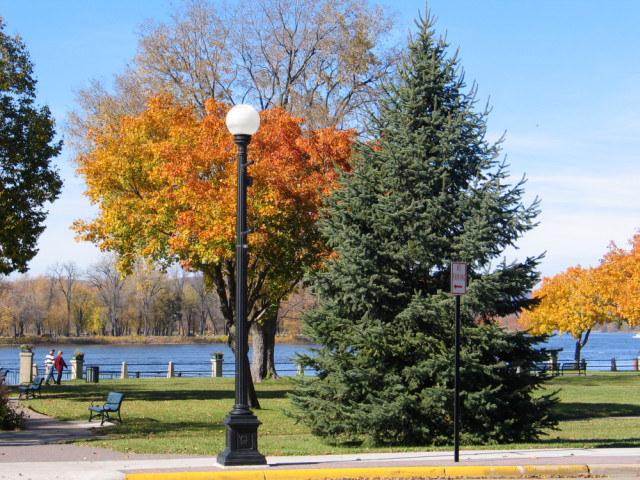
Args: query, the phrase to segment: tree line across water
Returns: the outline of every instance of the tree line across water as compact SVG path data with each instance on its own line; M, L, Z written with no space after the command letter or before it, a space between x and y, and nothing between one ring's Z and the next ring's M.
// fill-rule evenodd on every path
M223 336L229 332L220 311L219 301L214 292L206 288L201 274L188 272L177 266L165 271L139 263L130 276L122 277L117 270L117 260L113 257L107 257L86 271L81 271L76 264L68 262L51 266L44 275L32 277L28 275L12 278L4 278L0 286L0 337L67 337L94 336L111 337L134 336ZM278 333L293 339L300 337L299 312L311 302L307 294L300 293L293 295L281 309L278 318Z

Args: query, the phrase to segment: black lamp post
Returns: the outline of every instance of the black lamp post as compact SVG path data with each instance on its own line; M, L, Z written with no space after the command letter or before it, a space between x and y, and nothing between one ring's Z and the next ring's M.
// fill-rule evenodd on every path
M247 147L260 125L259 113L251 106L242 104L232 108L227 115L226 120L227 127L233 135L238 148L237 215L236 270L236 345L235 368L235 403L232 410L222 422L226 427L226 449L218 455L217 462L225 466L266 465L266 458L257 451L257 429L261 423L253 413L248 404L248 379L246 375L249 370L247 352L248 333L247 328L247 234L247 186L251 184L251 178L247 176L247 166L253 162L247 162Z

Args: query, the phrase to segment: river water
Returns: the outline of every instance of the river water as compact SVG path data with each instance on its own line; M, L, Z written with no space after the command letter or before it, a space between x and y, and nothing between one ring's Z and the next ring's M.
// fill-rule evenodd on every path
M222 352L224 356L223 365L223 376L233 376L235 369L233 354L226 344L128 345L84 345L77 348L85 353L85 366L99 366L100 378L112 376L119 377L122 362L127 362L129 376L135 376L138 371L141 376L166 375L169 361L173 361L176 374L187 376L211 376L211 352ZM587 344L582 351L582 358L586 359L589 370L611 370L611 359L615 358L619 370L631 370L633 362L638 356L640 349L640 338L636 338L633 333L592 333ZM296 375L297 368L292 359L296 352L304 353L307 346L278 344L275 350L276 369L280 375ZM560 336L556 335L549 339L547 346L551 348L561 348L559 362L568 362L573 360L575 341L569 334ZM15 345L0 345L0 367L7 368L16 373L19 368L19 347ZM44 358L50 348L63 349L66 362L70 365L71 354L77 349L70 344L62 347L55 345L37 345L34 354L34 363L44 366Z
M125 345L83 345L76 348L85 353L84 366L99 366L100 378L120 375L122 362L126 362L130 378L136 375L137 371L142 376L159 376L166 375L170 361L174 362L175 375L190 376L211 376L211 352L223 352L223 376L233 376L235 371L234 355L226 344L189 344L167 345L127 344ZM304 353L307 347L303 345L277 345L275 351L276 370L281 375L296 375L297 367L292 360L296 352ZM0 345L0 367L7 368L14 372L19 369L19 345ZM45 356L51 348L64 350L63 357L69 367L72 353L77 349L71 345L60 346L40 344L34 350L34 363L43 368Z

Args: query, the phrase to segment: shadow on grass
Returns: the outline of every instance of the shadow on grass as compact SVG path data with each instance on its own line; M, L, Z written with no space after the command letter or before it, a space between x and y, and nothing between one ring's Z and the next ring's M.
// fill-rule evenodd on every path
M125 394L125 401L141 400L155 402L159 402L175 400L235 400L235 393L234 384L217 385L213 384L211 388L203 388L199 384L195 389L193 383L184 383L168 381L164 384L147 384L143 382L113 382L96 384L92 383L84 384L70 384L53 387L47 387L43 392L43 398L58 399L70 401L84 402L91 401L98 403L107 397L109 392L114 391ZM291 387L287 384L272 384L266 390L257 386L258 400L282 400L286 399Z
M225 427L218 418L209 422L197 421L182 421L170 422L162 421L151 418L135 418L127 421L110 432L120 437L137 438L144 438L153 435L163 436L167 435L179 437L181 432L188 432L188 436L202 436L223 434L225 431Z
M105 400L109 392L116 391L125 395L125 402L136 400L151 401L190 400L234 400L234 391L204 390L187 390L175 389L162 391L158 390L138 390L134 388L123 387L125 388L117 388L103 389L99 388L85 389L60 389L55 392L47 392L41 398L56 399L85 403L90 402L99 403Z
M631 417L636 416L640 417L640 406L631 404L609 403L590 403L569 402L565 403L560 403L554 406L554 412L557 416L558 420L576 420L593 418L616 417Z

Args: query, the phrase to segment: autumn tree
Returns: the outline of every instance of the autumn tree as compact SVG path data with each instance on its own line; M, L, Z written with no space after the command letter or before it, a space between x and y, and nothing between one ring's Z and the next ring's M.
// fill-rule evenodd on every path
M151 317L153 309L153 304L160 292L167 288L166 275L154 266L141 261L135 265L132 281L135 291L134 295L139 307L139 312L142 319L142 326L141 333L146 336L150 334L151 322Z
M57 285L60 291L63 295L65 299L67 315L66 316L66 335L69 335L72 329L71 321L72 319L72 303L75 286L80 277L80 273L77 265L73 262L65 262L62 264L56 264L48 269L48 275Z
M56 282L53 278L46 276L39 276L32 279L35 290L35 301L40 312L42 312L43 324L37 326L36 335L48 333L58 335L70 335L67 328L66 313L63 297L57 287Z
M72 321L76 337L84 333L91 333L98 334L103 332L103 314L105 309L101 304L97 290L89 282L81 281L76 286L73 297L71 306L72 312Z
M637 326L640 322L640 274L640 231L629 240L630 249L626 250L612 243L598 268L601 290L615 308L612 314L625 321L631 326Z
M206 282L214 288L220 301L220 308L229 328L231 345L234 349L236 176L234 165L236 148L225 124L228 106L214 101L207 102L207 115L202 118L190 107L174 105L167 96L154 96L148 102L146 110L137 116L124 116L115 122L89 132L92 149L75 157L79 172L88 184L87 195L99 207L100 215L97 219L75 222L74 226L81 239L94 242L103 250L113 251L120 255L121 267L128 270L140 256L167 265L180 261L186 267L203 273ZM332 129L303 130L303 122L277 108L261 113L262 125L249 146L249 156L255 163L249 168L254 183L250 190L248 222L252 229L248 287L248 311L251 324L278 313L276 306L296 287L307 267L315 265L326 252L315 221L321 196L337 177L337 169L348 169L353 131L339 132Z
M576 341L574 360L579 362L581 350L587 342L591 331L594 327L608 323L615 323L619 325L624 322L633 327L640 323L640 301L637 293L640 289L640 233L636 233L629 242L630 247L627 251L613 243L597 267L583 268L579 265L568 269L550 278L543 278L541 287L532 293L539 302L536 307L523 313L521 317L521 325L535 332L566 332L572 335Z
M96 80L77 94L79 109L69 117L69 134L79 154L90 152L93 147L85 132L100 128L124 115L136 116L146 108L147 92L169 92L181 104L192 105L199 116L206 115L206 99L212 98L230 103L251 102L266 110L277 106L306 119L310 128L357 125L360 129L362 112L370 105L380 83L394 68L399 55L387 42L393 23L392 16L365 0L262 0L237 2L236 8L218 8L214 1L194 0L182 5L169 22L156 24L149 22L140 27L138 52L129 69L115 77L113 92ZM254 328L254 377L258 379L268 374L276 375L273 352L275 326L281 293L269 299L261 298L263 314ZM229 297L221 300L221 309L226 308ZM236 21L241 12L243 22ZM229 308L223 315L229 319Z
M216 297L211 290L207 289L202 274L191 276L191 285L194 291L197 295L199 299L198 313L200 320L200 327L199 332L201 335L205 333L209 321L211 325L211 334L217 335L221 334L218 329L220 323L224 323L224 321L218 312L220 311L219 303Z
M90 268L87 274L88 281L97 290L107 315L106 324L108 333L114 336L122 335L122 327L120 323L120 316L123 305L122 300L122 292L125 285L125 281L118 269L118 260L116 256L112 255L103 259L97 264Z
M62 305L58 301L57 292L51 279L44 277L37 277L33 278L25 274L15 279L6 286L0 299L0 313L5 329L9 329L11 335L23 336L28 334L35 335L60 333L63 326Z
M51 159L59 155L62 143L55 140L54 122L48 107L36 107L36 81L33 75L33 67L25 46L20 37L11 37L4 33L5 24L0 16L0 273L7 274L15 271L26 272L28 263L37 253L37 240L45 228L43 224L47 214L45 206L57 198L61 190L62 182L58 173L51 164Z
M533 308L523 311L521 318L521 324L533 333L568 333L575 339L574 362L580 362L582 349L586 344L592 329L598 325L619 320L614 314L615 309L611 299L603 288L603 270L595 268L583 268L578 265L558 274L553 277L543 277L541 286L533 292L533 297L538 301Z
M174 266L169 270L170 282L170 289L171 317L173 318L172 327L176 329L179 335L187 335L192 332L192 326L196 314L197 294L191 286L189 273L179 266Z

